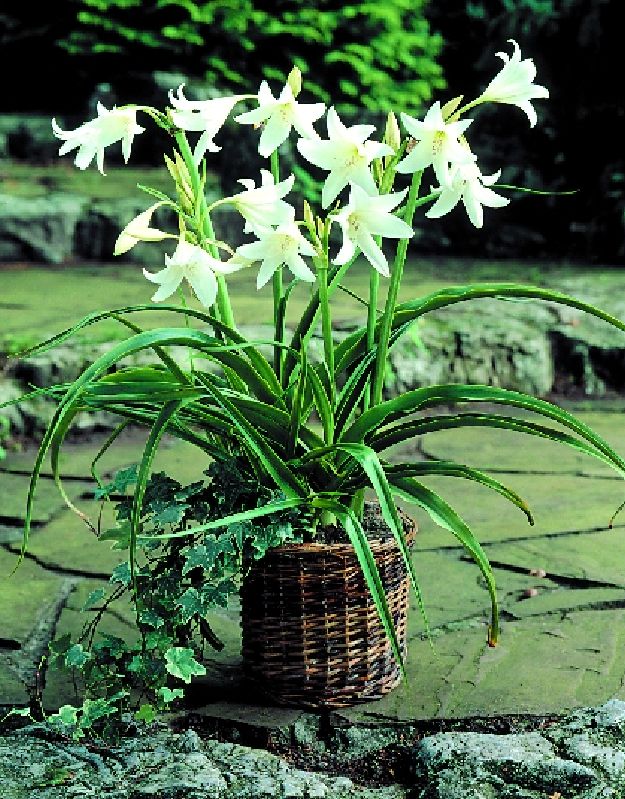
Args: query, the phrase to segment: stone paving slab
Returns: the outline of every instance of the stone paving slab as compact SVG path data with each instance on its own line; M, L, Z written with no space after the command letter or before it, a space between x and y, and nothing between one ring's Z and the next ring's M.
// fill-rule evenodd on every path
M413 599L409 628L408 682L380 701L339 712L340 717L349 723L370 724L406 723L411 720L526 713L544 715L624 696L625 660L622 656L625 633L625 529L574 534L570 531L600 528L623 498L622 484L607 477L575 477L552 458L545 459L544 443L524 437L523 459L534 468L555 469L550 475L509 474L497 475L526 497L536 514L538 524L532 529L518 510L490 491L458 479L428 481L467 517L495 565L503 618L501 641L494 650L485 643L490 601L481 574L451 534L433 525L423 513L417 513L420 529L413 556L432 630L432 644L425 638L422 618ZM79 632L87 617L79 611L89 591L105 583L96 580L124 558L99 541L71 511L65 509L33 532L29 551L33 558L24 562L15 576L0 582L0 637L24 642L40 608L70 571L79 581L61 616L56 633ZM209 653L207 677L196 684L192 698L207 716L228 717L266 725L273 711L259 696L250 696L241 682L239 611L235 602L229 610L215 616L213 626L227 644L221 653ZM163 447L154 469L164 468L182 481L194 481L207 465L191 446L175 443ZM462 440L466 462L487 464L493 454L504 453L504 468L521 455L505 433L499 433L499 445L483 445L482 432ZM105 471L128 465L136 456L142 437L129 438L102 463ZM51 707L72 699L73 688L61 676L50 670L46 699ZM84 475L98 445L94 439L77 448L69 469L74 476ZM122 608L119 615L107 614L106 626L112 633L130 635L131 610ZM621 435L619 414L593 414L595 427L603 426L609 441ZM0 686L0 706L17 702L21 686L4 671ZM7 576L15 565L15 554L0 546L0 570ZM9 457L5 468L27 470L31 452ZM83 496L77 503L94 518L99 504ZM0 492L13 480L27 480L24 475L0 473ZM66 485L75 496L85 493L85 483L68 480ZM446 450L441 457L461 457ZM44 490L56 491L51 479ZM543 568L545 577L530 571Z
M538 439L522 433L485 428L479 428L479 448L475 448L476 427L451 430L444 430L428 434L422 438L423 451L438 459L456 460L487 471L494 470L512 473L519 471L542 473L554 473L581 472L585 475L595 475L619 480L617 473L594 458L573 449L548 440ZM613 413L590 411L579 412L575 407L567 410L580 418L595 432L603 437L621 454L625 452L625 417L621 402L619 410ZM509 414L542 424L544 420L536 414L522 412L502 406L491 406L486 410L500 415ZM545 419L544 424L561 430L557 424ZM475 405L474 412L480 412L480 405Z

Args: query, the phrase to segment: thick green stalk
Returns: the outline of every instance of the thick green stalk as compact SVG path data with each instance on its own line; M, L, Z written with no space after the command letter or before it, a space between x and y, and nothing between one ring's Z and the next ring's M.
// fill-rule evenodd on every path
M192 189L198 205L197 210L200 221L202 235L209 240L209 249L214 258L220 258L219 250L214 242L215 235L207 205L206 199L198 169L193 159L193 155L184 132L179 131L174 134L177 144L190 176ZM224 275L216 275L218 288L217 299L217 305L221 321L231 328L236 329L235 323L226 283Z
M369 300L367 318L367 331L366 335L367 351L373 349L375 345L375 331L377 320L377 308L380 278L379 272L375 269L370 269L369 292ZM371 406L372 390L370 384L365 391L363 399L363 410L367 410Z
M394 313L396 306L408 247L409 239L401 239L398 244L387 296L384 313L382 318L376 357L372 395L372 402L374 406L380 403L382 399L383 387ZM417 171L413 175L403 220L412 228L412 225L423 171Z
M275 340L282 344L284 343L284 315L280 311L280 306L283 296L283 283L282 268L280 267L273 273L273 309L275 336ZM278 380L281 380L281 376L283 367L284 351L281 347L276 346L274 349L274 368ZM271 172L276 185L280 179L279 158L277 148L271 155L270 159L271 167Z
M318 276L320 308L321 312L325 362L329 378L331 395L330 402L333 414L336 405L335 386L334 345L333 346L331 316L328 289L328 255L329 223L325 223L323 234L323 253L317 262L317 272ZM332 445L333 441L326 441L326 445Z

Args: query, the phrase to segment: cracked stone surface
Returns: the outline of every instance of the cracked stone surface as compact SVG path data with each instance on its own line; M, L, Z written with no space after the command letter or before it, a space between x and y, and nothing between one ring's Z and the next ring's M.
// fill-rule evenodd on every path
M109 799L252 799L401 799L406 795L397 785L368 789L345 777L332 777L296 769L275 755L234 744L203 740L192 730L177 735L164 730L124 741L122 745L100 754L92 752L83 746L36 738L26 730L0 738L0 783L3 799L25 799L33 796L33 790L46 799L68 799L72 797Z
M352 724L383 722L528 714L545 715L625 697L625 568L625 529L619 520L613 530L606 529L609 518L624 498L621 484L607 467L552 444L505 432L468 430L456 439L446 434L427 436L426 449L440 458L456 458L488 468L498 457L498 477L525 497L536 514L533 528L518 510L484 488L458 480L428 480L468 519L494 565L502 611L502 632L499 645L491 650L486 643L489 603L481 575L450 533L437 527L421 513L416 513L420 530L413 557L432 631L432 644L425 639L422 619L414 600L409 625L408 680L382 700L340 711L337 716ZM71 511L62 508L47 465L38 502L41 521L32 531L28 556L16 574L0 583L0 654L24 641L32 629L39 606L54 596L64 578L78 581L61 614L57 633L78 632L86 620L80 609L89 592L100 585L121 558L105 544L101 544ZM209 659L207 679L197 684L196 699L206 715L223 714L251 716L264 705L249 700L241 684L238 608L235 604L215 618L215 626L228 645ZM93 485L84 480L97 440L69 447L64 468L67 490L83 511L95 517L98 507L92 498ZM9 456L0 473L0 494L13 513L22 513L32 452ZM181 480L192 482L206 465L188 445L169 441L160 452L154 469L165 468ZM613 409L609 412L579 411L579 416L600 431L618 450L625 451L624 417ZM104 474L133 462L143 439L134 433L122 439L117 450L108 452L101 466ZM18 677L3 668L0 677L0 706L26 702ZM72 688L51 670L46 691L49 708L72 700ZM132 635L130 608L121 608L105 615L105 629L120 635ZM0 547L0 567L8 576L16 563L19 527L13 526L13 536Z

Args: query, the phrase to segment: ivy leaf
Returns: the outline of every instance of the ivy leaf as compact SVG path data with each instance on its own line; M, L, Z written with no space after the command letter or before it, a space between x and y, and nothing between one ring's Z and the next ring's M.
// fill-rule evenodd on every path
M64 658L68 650L71 646L71 634L67 633L61 637L50 642L48 646L51 656L50 661L53 663Z
M157 650L164 650L171 642L171 638L166 633L154 631L149 631L145 637L145 645L147 649L152 651Z
M81 668L91 657L90 653L84 650L82 644L75 644L67 650L65 657L65 665L69 668Z
M101 588L91 591L81 609L82 612L86 611L94 607L106 596L107 592L105 589Z
M237 592L237 587L231 579L226 579L215 585L208 584L203 587L201 597L203 607L205 608L204 613L211 607L219 606L225 608L228 606L229 596Z
M121 470L116 473L112 482L102 487L97 488L94 493L95 499L107 498L114 494L124 494L129 486L136 484L137 478L137 464Z
M279 546L286 541L292 539L292 527L289 521L285 523L271 523L261 526L254 526L254 534L250 537L252 546L255 551L253 554L254 559L259 560L264 557L267 551L272 548Z
M147 609L140 612L139 617L139 621L144 624L151 627L156 628L163 626L164 620L160 616L150 609Z
M177 699L180 699L184 697L184 690L177 688L172 690L165 686L163 686L158 691L164 703L168 704L172 702Z
M231 540L227 537L223 536L218 538L214 536L206 536L204 544L193 547L185 551L186 560L183 569L183 575L187 574L194 568L201 568L208 573L214 568L218 557L222 554L229 554L235 551Z
M186 504L169 504L163 506L162 509L157 510L152 517L152 520L155 525L159 527L163 527L167 525L177 525L182 519L189 506Z
M48 717L49 721L53 722L57 721L66 726L76 726L78 723L78 714L79 708L69 705L64 705L59 709L58 713L52 715Z
M120 583L125 586L129 585L131 581L131 577L130 566L128 562L124 561L114 568L109 581L112 583Z
M198 481L187 486L176 492L174 496L175 499L183 502L203 491L204 487L204 481Z
M12 716L27 717L31 717L31 712L30 708L27 707L23 708L13 708L9 711L5 717L5 719Z
M186 683L190 683L193 675L206 675L206 668L194 659L194 650L182 647L172 647L165 653L166 669L173 676L183 680Z
M149 704L142 704L139 709L135 712L134 716L135 720L144 722L148 724L154 721L157 714L156 710L153 705Z
M195 614L202 616L205 612L202 598L196 588L190 587L185 592L175 603L181 608L181 616L184 624L188 623Z
M100 719L117 713L118 709L115 703L120 696L124 696L125 692L107 699L101 698L93 700L85 699L82 710L83 714L81 722L81 726L84 728L90 728L94 722Z
M103 640L97 642L93 645L92 650L95 653L106 653L109 657L116 658L130 651L128 646L123 638L111 635L103 635Z
M122 522L122 523L105 531L99 536L99 540L102 541L110 540L114 542L112 546L112 550L121 550L129 548L130 530L130 525L129 521Z
M129 672L138 674L145 670L145 666L143 657L139 653L133 656L128 665L127 668Z

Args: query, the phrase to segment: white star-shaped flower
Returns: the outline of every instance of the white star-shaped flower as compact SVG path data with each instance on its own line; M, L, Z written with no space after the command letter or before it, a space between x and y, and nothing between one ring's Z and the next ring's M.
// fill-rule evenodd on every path
M304 237L295 223L292 219L274 229L266 229L258 234L260 240L238 247L235 256L262 262L257 278L257 289L262 288L277 270L284 264L289 268L296 278L309 282L315 282L315 275L303 260L302 255L310 257L316 254L312 245Z
M401 116L404 126L417 141L412 151L396 165L399 173L412 173L432 165L441 186L449 183L449 164L467 160L467 150L458 140L473 120L464 120L453 122L446 122L443 116L439 100L430 107L422 122L402 112Z
M160 286L151 299L155 302L160 302L166 299L176 291L184 279L188 281L200 302L206 307L213 305L216 299L218 287L215 274L229 274L243 267L243 262L223 262L212 256L200 247L192 244L181 237L175 251L172 256L165 255L166 268L155 274L143 270L144 276L150 281Z
M475 227L479 228L483 226L483 206L496 208L506 206L510 201L487 187L493 184L499 179L500 171L488 176L483 175L477 165L473 162L457 165L452 172L450 185L441 187L441 193L434 204L425 214L429 218L438 218L448 213L462 200L470 220Z
M206 152L218 152L221 148L214 143L213 139L222 127L233 108L245 96L232 96L222 97L201 101L190 101L183 94L183 84L177 89L177 96L170 90L169 99L173 109L170 113L174 125L182 130L189 131L202 131L194 151L194 162L198 165Z
M549 92L547 88L533 83L536 76L536 68L532 59L521 59L521 54L519 46L515 40L509 39L515 48L511 58L506 52L499 52L495 54L504 61L504 65L479 98L479 102L495 102L516 105L525 112L529 119L532 128L537 122L537 115L530 101L539 98L549 98Z
M163 240L167 238L178 238L178 236L150 227L150 222L153 214L160 207L167 203L161 201L151 206L131 220L121 232L116 242L114 250L114 255L120 255L126 253L136 245L139 241L148 242L154 242Z
M267 157L285 141L293 128L304 138L316 139L320 138L313 127L313 123L323 115L325 108L324 103L304 104L296 102L291 86L287 83L282 90L279 98L275 99L266 81L263 81L258 92L258 99L259 107L251 111L238 115L234 120L242 124L256 124L265 123L259 142L259 152L261 156Z
M328 140L320 140L298 139L297 147L302 156L316 166L329 171L322 190L322 204L325 209L333 202L343 188L349 184L358 185L371 195L377 194L377 188L369 166L373 160L393 153L392 148L385 144L369 140L369 136L374 132L375 127L371 125L356 125L347 127L343 124L334 108L330 107L327 117Z
M134 136L145 130L136 123L137 107L107 109L98 101L97 108L98 116L72 131L63 131L58 125L55 119L52 120L53 131L56 137L65 140L58 154L63 155L78 147L74 165L81 169L87 168L95 157L99 171L104 174L104 148L121 140L124 160L128 161Z
M271 173L266 170L261 170L261 183L257 188L253 180L241 178L238 182L245 186L246 190L223 201L232 204L247 221L246 232L256 232L277 225L284 224L294 218L294 208L282 199L291 191L294 181L293 175L276 184Z
M391 213L400 203L407 193L407 189L401 192L376 196L371 196L357 185L352 185L348 204L334 217L341 227L343 235L342 247L334 260L334 264L346 264L354 255L358 246L376 270L386 277L389 277L389 268L383 252L372 236L379 235L383 237L399 239L412 237L413 231L409 225Z

